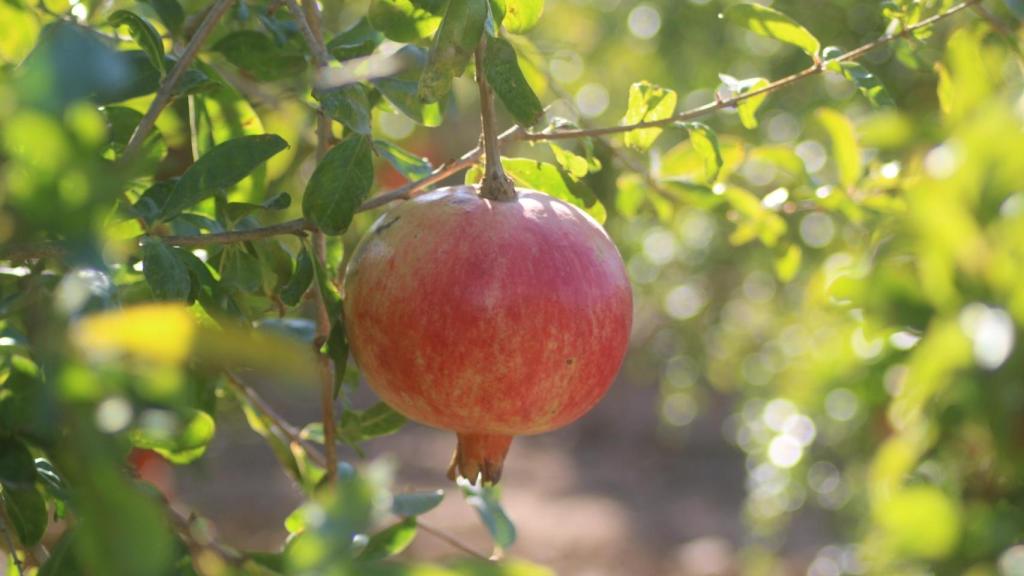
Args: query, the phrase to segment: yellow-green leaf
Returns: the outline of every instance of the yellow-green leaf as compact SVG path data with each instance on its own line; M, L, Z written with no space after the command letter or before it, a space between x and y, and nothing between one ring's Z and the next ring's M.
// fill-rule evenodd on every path
M620 124L627 125L664 120L669 118L674 114L678 96L674 90L664 88L646 81L634 83L630 88L627 111ZM624 141L626 146L641 151L647 150L654 142L661 133L662 129L655 127L633 130L625 134Z
M798 47L817 61L821 46L819 40L805 28L789 17L774 9L758 4L736 4L725 9L725 18L734 23L744 27L757 34L784 42Z
M852 187L860 180L863 170L863 162L861 156L861 150L857 139L856 130L851 120L842 113L830 108L821 108L816 111L815 117L828 133L832 143L832 158L836 167L839 183L846 188Z

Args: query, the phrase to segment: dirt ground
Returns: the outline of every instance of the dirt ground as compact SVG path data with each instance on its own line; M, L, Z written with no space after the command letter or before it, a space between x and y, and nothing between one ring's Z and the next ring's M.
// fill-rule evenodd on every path
M559 574L586 576L624 575L707 576L739 574L738 551L746 540L741 514L744 485L744 455L723 440L721 422L729 413L729 399L721 398L674 438L658 430L655 387L619 382L593 412L565 429L547 435L517 439L506 462L502 502L518 529L519 539L507 554L553 567ZM221 417L217 438L201 462L179 471L176 481L181 500L212 520L224 541L243 548L273 550L284 540L283 518L300 502L300 493L277 464L268 448L239 418ZM424 518L482 552L490 551L488 538L476 515L443 476L455 442L454 435L410 423L397 435L368 443L368 456L394 455L401 464L397 476L398 487L422 489L447 488L445 502ZM784 573L802 573L818 548L827 543L828 526L812 514L802 514L794 523L781 546L792 567ZM316 419L316 391L260 386L258 390L294 424ZM463 553L429 534L423 532L405 554L412 558L443 560ZM355 454L344 450L341 457L356 460ZM363 401L373 401L368 391L362 391Z

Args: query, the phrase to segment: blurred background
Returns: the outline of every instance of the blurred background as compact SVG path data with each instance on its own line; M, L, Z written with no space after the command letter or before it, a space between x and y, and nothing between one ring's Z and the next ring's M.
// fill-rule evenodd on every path
M752 122L731 109L700 119L716 131L724 165L716 183L706 180L703 159L682 129L666 129L648 152L628 150L619 137L564 145L582 154L589 145L604 168L580 179L608 214L605 225L625 259L634 288L635 316L630 351L615 386L594 411L560 432L515 440L506 464L501 500L520 537L508 553L572 575L903 574L1024 575L1024 389L1024 144L1019 23L1008 4L993 1L866 54L857 72L819 74L768 96ZM675 91L681 111L742 90L746 79L785 77L812 64L802 51L728 23L719 15L731 2L715 0L547 0L539 25L514 40L524 71L549 113L584 127L618 124L625 112L631 83L644 79ZM229 397L219 396L216 433L203 458L175 468L156 458L143 471L183 506L205 516L227 544L274 551L287 536L283 521L305 497ZM356 466L381 458L395 462L395 489L447 489L448 498L425 518L481 552L491 544L477 517L444 478L455 435L410 423L397 432L340 453ZM299 191L313 169L309 100L298 81L258 84L219 52L203 56L246 97L236 108L247 131L279 133L292 147L270 160L261 180L269 191ZM846 51L953 6L955 1L769 1L828 45ZM456 82L442 127L424 127L396 109L374 112L374 132L439 165L478 144L477 90L468 75ZM53 145L37 123L19 120L16 87L0 83L6 191L23 215L33 200L17 197L24 141L43 149ZM316 385L253 373L245 380L289 421L301 427L320 418ZM0 2L0 54L9 78L33 47L42 21L8 2ZM169 150L158 169L172 176L190 162L182 99L157 124ZM366 1L323 3L325 30L343 31L366 12ZM328 248L332 264L338 267L379 212L360 214L347 234ZM442 541L423 533L402 558L440 560L462 554ZM555 161L547 144L512 143L504 155ZM87 4L40 0L47 11L90 18ZM378 160L377 183L381 191L403 184L402 176ZM377 400L363 383L345 392L353 406L366 408ZM224 31L255 26L240 7L225 18ZM885 98L848 78L863 71L885 86ZM146 96L123 105L145 111ZM297 205L269 218L296 217ZM262 190L247 180L238 195ZM119 1L94 7L107 14ZM182 2L191 14L200 3Z

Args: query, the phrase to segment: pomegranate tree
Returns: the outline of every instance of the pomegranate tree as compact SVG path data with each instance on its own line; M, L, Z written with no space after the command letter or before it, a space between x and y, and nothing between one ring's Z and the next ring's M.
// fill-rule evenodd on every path
M473 481L498 482L511 440L515 435L538 434L564 426L588 412L608 389L619 368L627 346L632 314L631 290L619 252L599 224L577 207L534 190L504 188L503 199L489 198L474 186L444 188L411 200L381 217L370 229L352 257L345 278L345 314L352 352L369 384L389 405L414 421L457 432L458 443L448 476L459 474Z

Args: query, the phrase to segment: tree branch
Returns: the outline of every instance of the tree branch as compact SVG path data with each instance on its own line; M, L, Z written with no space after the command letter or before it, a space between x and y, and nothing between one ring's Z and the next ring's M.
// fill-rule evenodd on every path
M931 26L940 21L979 3L981 0L967 0L949 9L925 19L898 32L886 35L830 60L817 63L806 69L786 77L776 80L761 88L733 96L727 99L717 100L695 108L681 112L663 120L649 121L623 125L590 129L566 130L525 134L522 139L528 141L541 141L609 135L647 128L668 126L678 122L686 121L707 115L718 110L734 107L742 101L777 91L806 78L819 74L826 70L828 64L857 60L866 54L900 38L905 37L917 30Z
M130 161L138 151L145 139L154 128L157 118L170 101L178 82L195 59L202 44L208 37L220 19L230 7L234 0L216 0L195 33L189 41L179 58L162 82L148 110L137 126L125 148L121 158L122 163Z

